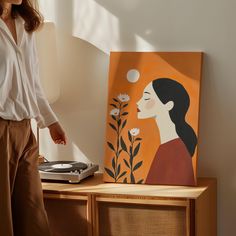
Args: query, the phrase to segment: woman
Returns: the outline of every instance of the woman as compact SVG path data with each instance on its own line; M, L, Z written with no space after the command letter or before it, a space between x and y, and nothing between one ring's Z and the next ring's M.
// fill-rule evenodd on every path
M46 99L39 80L37 54L35 45L34 32L40 25L42 20L39 14L33 7L29 0L0 0L0 235L5 236L49 236L50 232L46 213L43 201L42 188L37 166L38 158L38 146L31 128L30 119L35 118L39 127L42 128L48 127L53 141L57 144L66 144L66 136L55 115L51 109Z
M188 93L182 85L176 81L168 78L161 78L155 80L148 84L144 90L142 98L138 102L138 119L154 118L160 131L160 144L146 179L146 184L159 184L182 185L195 185L192 163L192 157L194 153L197 142L196 134L189 124L186 123L185 116L189 107L190 101Z

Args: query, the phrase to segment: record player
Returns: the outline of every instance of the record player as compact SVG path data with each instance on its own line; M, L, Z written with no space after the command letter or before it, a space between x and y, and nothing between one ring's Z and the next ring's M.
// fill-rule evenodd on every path
M95 172L98 171L99 167L98 165L90 163L88 164L82 162L70 161L47 161L49 162L44 162L38 165L39 172L41 180L67 181L70 183L78 183L82 180L90 176L94 175Z

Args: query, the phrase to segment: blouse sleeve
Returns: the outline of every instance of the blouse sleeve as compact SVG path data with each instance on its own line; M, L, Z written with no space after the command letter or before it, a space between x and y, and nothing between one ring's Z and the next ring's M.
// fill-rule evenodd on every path
M39 61L37 52L35 36L33 32L32 38L33 46L34 70L35 77L34 80L36 96L38 106L40 113L40 115L36 117L35 118L36 121L39 128L45 128L54 123L58 121L58 119L57 117L51 108L43 90L40 79L39 70Z

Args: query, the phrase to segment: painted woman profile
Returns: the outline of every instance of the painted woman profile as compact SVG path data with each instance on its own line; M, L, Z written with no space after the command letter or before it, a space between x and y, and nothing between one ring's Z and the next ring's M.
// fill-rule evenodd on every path
M194 175L192 163L192 157L194 154L197 142L197 137L192 127L186 122L185 117L190 104L190 98L185 88L181 84L174 80L167 78L159 78L161 79L156 79L149 83L144 89L142 98L137 102L138 110L138 119L154 118L159 129L160 135L160 144L152 163L146 179L146 184L158 184L181 185L195 185Z

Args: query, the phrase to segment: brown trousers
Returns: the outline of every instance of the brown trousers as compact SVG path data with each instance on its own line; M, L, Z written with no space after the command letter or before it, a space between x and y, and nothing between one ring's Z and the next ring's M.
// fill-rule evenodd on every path
M38 145L31 128L30 120L26 119L21 121L11 121L0 118L0 236L47 236L51 235L47 216L44 206L41 182L37 166L38 164Z

